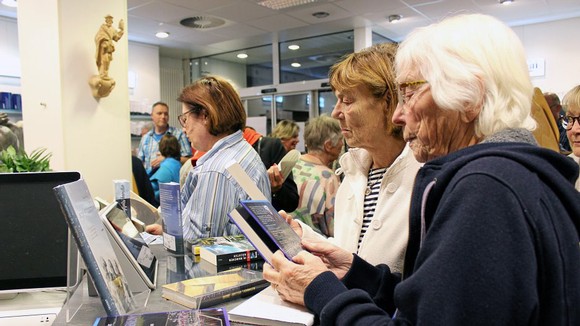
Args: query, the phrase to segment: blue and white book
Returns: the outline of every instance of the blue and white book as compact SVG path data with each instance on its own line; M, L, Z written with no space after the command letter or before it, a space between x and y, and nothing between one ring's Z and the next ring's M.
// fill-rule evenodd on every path
M184 254L185 252L182 223L182 211L180 197L180 187L179 183L173 182L168 183L159 183L160 208L160 212L163 223L163 242L165 249L174 254Z

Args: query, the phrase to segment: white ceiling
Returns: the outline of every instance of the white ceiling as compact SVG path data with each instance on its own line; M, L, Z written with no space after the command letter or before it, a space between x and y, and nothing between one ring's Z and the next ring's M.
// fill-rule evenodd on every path
M261 0L127 0L128 10L128 36L130 41L159 45L163 55L182 57L194 57L231 51L271 43L275 37L282 41L347 30L363 26L372 26L372 30L395 41L401 41L409 31L416 27L424 26L437 21L450 14L460 12L478 12L492 15L513 26L571 18L580 16L580 0L518 0L507 6L498 4L498 0L319 0L315 3L282 10L272 10L256 4ZM195 29L184 27L179 24L180 20L195 16L219 17L227 23L220 27L204 29ZM16 11L0 4L0 16L16 17ZM403 15L403 19L395 24L389 23L386 17L393 14ZM170 32L170 38L158 39L153 35L159 31ZM330 14L325 18L314 18L312 13L322 11Z

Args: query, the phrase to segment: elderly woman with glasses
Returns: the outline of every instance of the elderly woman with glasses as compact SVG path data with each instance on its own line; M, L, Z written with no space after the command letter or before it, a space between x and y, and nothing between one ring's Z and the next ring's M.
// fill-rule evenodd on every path
M184 240L236 234L240 233L236 225L230 222L227 214L239 205L240 200L249 199L246 193L229 173L226 169L233 161L239 163L251 179L267 198L270 198L270 181L259 155L243 137L242 131L246 123L246 114L238 94L230 83L220 77L211 76L200 79L183 89L178 99L182 104L182 113L178 119L194 149L206 152L198 161L187 177L181 191L181 199L184 234Z
M409 143L416 158L425 164L417 174L411 199L409 240L402 275L393 273L387 265L373 266L356 255L324 242L301 242L311 253L302 251L290 261L276 252L271 266L264 266L264 275L284 299L303 304L320 316L320 325L580 325L580 254L579 241L580 219L580 195L574 188L573 182L578 176L578 165L557 152L536 146L531 130L536 126L530 111L533 91L521 42L511 28L489 16L473 14L455 16L411 33L400 46L395 61L401 98L392 121L404 127L404 139ZM393 303L397 310L391 314L387 308Z
M567 109L566 115L562 120L562 124L566 131L566 133L572 152L569 156L578 164L580 165L580 84L569 91L563 98L563 102ZM576 189L580 191L580 178L578 178L575 185Z

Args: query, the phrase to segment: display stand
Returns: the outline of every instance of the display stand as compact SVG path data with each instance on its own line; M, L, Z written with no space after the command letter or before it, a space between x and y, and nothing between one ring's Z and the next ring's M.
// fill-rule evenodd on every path
M67 324L71 321L75 315L87 301L88 297L97 295L93 282L77 252L72 253L71 243L74 243L74 239L69 238L69 266L76 265L70 263L75 259L79 260L78 266L83 266L74 271L69 271L67 285L67 298L62 310L65 314ZM117 257L127 281L129 289L132 294L135 304L135 308L127 312L130 313L135 313L143 310L147 304L152 290L145 283L134 267L130 264L118 245L113 239L109 239ZM75 245L74 250L77 250Z

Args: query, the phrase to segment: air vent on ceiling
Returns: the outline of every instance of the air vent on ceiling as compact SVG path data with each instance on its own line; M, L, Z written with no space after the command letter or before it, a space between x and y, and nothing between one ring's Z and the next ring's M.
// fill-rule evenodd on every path
M194 16L196 17L191 17L183 19L180 22L181 25L192 28L199 29L205 29L218 27L223 25L227 22L220 18L208 16Z

